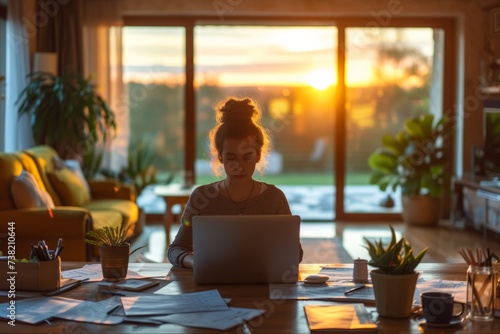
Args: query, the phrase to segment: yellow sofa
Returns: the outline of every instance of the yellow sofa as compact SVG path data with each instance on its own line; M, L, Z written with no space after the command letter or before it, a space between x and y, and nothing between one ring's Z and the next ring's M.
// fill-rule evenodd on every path
M139 209L135 201L135 191L133 186L121 184L113 180L93 181L88 182L88 188L82 184L74 181L73 176L65 170L61 170L56 161L62 161L58 156L55 150L48 146L37 146L27 150L9 153L0 153L0 249L4 255L14 255L18 258L28 257L31 250L31 245L43 239L51 249L55 248L58 238L63 238L64 249L60 257L65 261L89 261L98 257L98 249L84 242L87 231L105 226L118 226L124 220L133 227L128 233L132 234L139 219ZM14 199L13 183L22 174L32 174L40 191L49 193L55 207L16 207L16 199L19 204L19 192ZM77 205L66 205L70 202L79 204Z

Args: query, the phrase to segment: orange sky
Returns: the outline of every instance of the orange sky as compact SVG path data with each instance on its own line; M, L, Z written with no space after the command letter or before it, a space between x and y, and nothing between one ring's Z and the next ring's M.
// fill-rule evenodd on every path
M223 86L258 85L286 85L290 86L310 85L321 90L337 81L336 62L337 29L333 27L226 26L195 26L195 63L196 79L198 83L211 82ZM164 82L183 83L184 60L184 27L124 27L124 49L125 81L136 80L144 82ZM348 86L366 85L373 81L373 48L369 43L353 44L348 54L347 81ZM352 38L353 42L361 40L358 32L357 38ZM413 32L412 39L417 35Z

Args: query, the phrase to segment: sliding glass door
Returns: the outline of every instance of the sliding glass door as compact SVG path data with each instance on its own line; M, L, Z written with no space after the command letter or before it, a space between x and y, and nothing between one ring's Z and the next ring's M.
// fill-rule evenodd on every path
M124 73L130 101L130 131L133 136L146 139L154 144L158 158L155 163L161 183L172 175L174 182L183 182L186 175L199 185L217 180L211 171L208 151L207 132L214 124L214 104L229 96L254 98L263 110L263 124L270 130L273 146L265 175L254 175L259 180L277 185L285 191L293 212L306 220L320 220L364 221L400 219L401 206L398 192L382 192L369 183L370 169L367 162L369 155L379 146L382 134L399 132L408 116L424 112L453 114L454 97L454 22L450 19L393 19L389 27L365 27L361 18L316 18L313 26L304 19L295 22L281 18L227 18L223 23L194 17L172 18L127 18L124 30Z
M346 74L345 141L346 151L345 162L344 209L345 213L388 213L401 211L401 195L399 189L393 192L391 188L384 192L378 190L378 186L369 184L371 172L367 162L369 155L382 145L381 139L384 134L397 135L403 128L407 118L427 112L441 116L443 111L442 101L443 87L443 55L444 35L442 29L422 28L346 28Z

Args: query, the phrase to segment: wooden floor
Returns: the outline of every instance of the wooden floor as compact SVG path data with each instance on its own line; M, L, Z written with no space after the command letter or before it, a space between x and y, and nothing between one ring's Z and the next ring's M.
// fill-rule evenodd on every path
M489 249L500 256L500 236L488 233L485 237L481 231L470 229L462 229L449 226L446 221L436 227L424 227L412 226L401 223L390 223L395 228L398 238L404 235L412 245L416 253L428 246L428 250L422 262L455 263L460 263L464 262L458 251L464 247ZM385 242L390 242L390 231L388 223L366 223L318 222L310 223L304 221L301 225L301 239L308 238L313 242L315 238L320 242L324 242L324 238L333 238L340 239L342 246L353 259L360 258L368 259L368 253L364 247L365 243L364 238L375 240L381 239ZM151 242L149 252L153 251L159 253L149 257L160 261L165 250L164 235L156 234L157 238L152 243L149 237L144 236L134 243L143 245ZM163 225L156 223L156 228L163 231ZM175 227L171 232L172 241L176 233ZM321 262L329 262L328 259L321 258Z
M428 246L428 250L422 262L437 262L441 263L452 262L465 262L458 251L464 247L488 249L500 256L500 237L490 232L485 236L482 231L475 230L471 228L466 229L462 229L450 226L447 222L442 222L441 226L433 227L422 227L407 225L403 223L391 223L395 229L399 236L404 235L407 240L412 244L414 251L418 252ZM353 258L362 257L366 257L367 252L363 247L363 237L374 238L390 238L390 231L387 223L368 224L364 223L342 223L336 222L336 233L342 240L343 246Z

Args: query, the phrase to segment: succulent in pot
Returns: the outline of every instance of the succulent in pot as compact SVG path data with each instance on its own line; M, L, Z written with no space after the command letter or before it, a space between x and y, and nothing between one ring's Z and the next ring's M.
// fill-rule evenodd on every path
M379 268L384 274L401 275L414 273L416 268L426 253L427 248L423 249L419 254L415 256L411 244L403 237L396 241L395 229L390 225L389 225L391 232L391 242L385 247L383 246L382 241L372 242L365 238L366 246L364 247L368 250L370 257L368 264L373 267Z
M385 248L381 239L376 242L372 242L365 238L366 245L370 258L368 264L373 267L379 268L370 272L375 298L375 302L378 314L383 317L398 318L408 317L411 313L418 274L415 269L423 258L427 251L427 247L415 256L411 244L403 237L397 241L395 232L393 227L389 225L391 232L391 241Z

